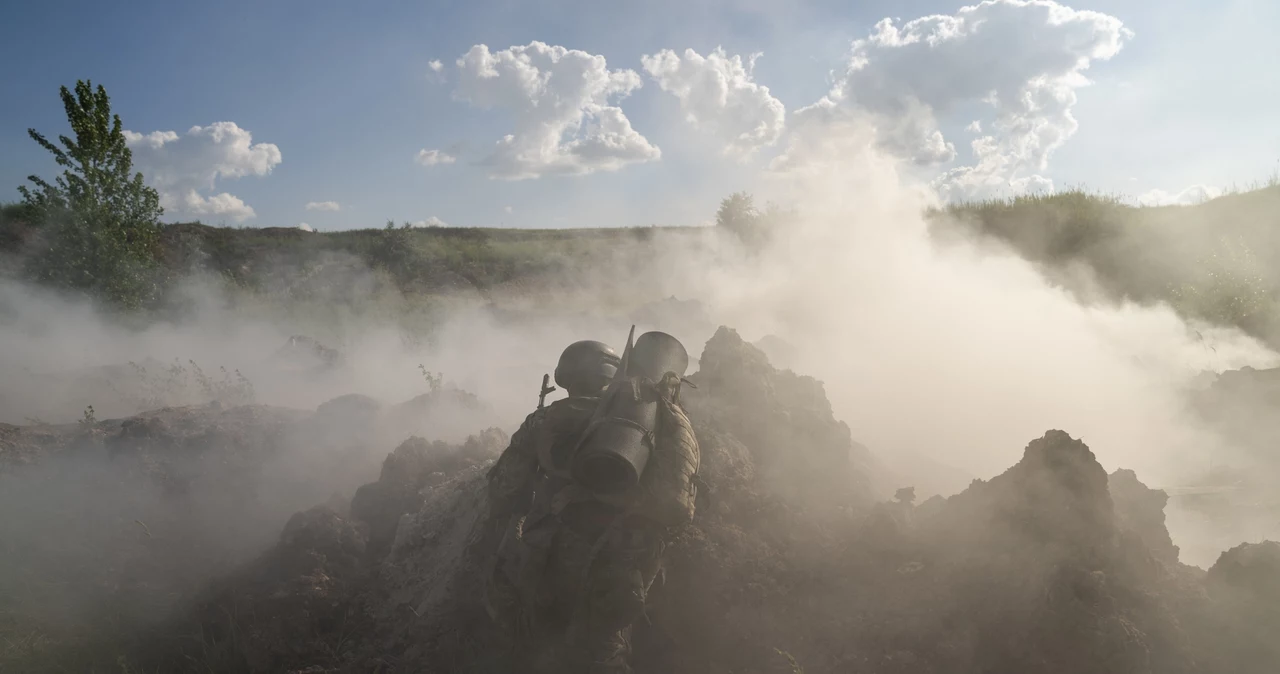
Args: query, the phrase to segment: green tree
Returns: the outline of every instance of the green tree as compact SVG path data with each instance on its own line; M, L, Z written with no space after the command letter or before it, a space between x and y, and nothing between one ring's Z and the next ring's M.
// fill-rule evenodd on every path
M144 184L142 174L132 171L132 153L126 144L120 117L111 113L109 97L101 84L94 90L90 81L77 81L74 93L64 86L59 90L74 137L59 136L60 147L32 128L28 135L52 154L64 171L52 184L36 176L28 177L33 187L19 186L25 204L31 209L42 231L42 245L28 261L27 273L39 281L63 288L84 291L126 307L139 307L154 299L157 292L157 251L162 210L157 192Z
M773 236L774 232L796 217L795 212L786 210L773 203L767 203L765 209L761 210L756 207L752 195L745 192L735 192L723 200L717 212L716 221L717 226L732 232L745 244L750 248L759 249Z
M759 211L755 208L753 196L745 192L736 192L722 200L716 216L716 225L734 233L745 240L748 238L747 234L753 230L759 217Z

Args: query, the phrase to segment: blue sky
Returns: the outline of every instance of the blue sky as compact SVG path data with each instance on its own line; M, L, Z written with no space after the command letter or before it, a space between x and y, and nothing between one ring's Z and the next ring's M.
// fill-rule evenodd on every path
M0 105L0 199L14 199L27 174L54 175L50 158L25 135L29 126L53 136L66 130L56 88L84 77L105 85L128 130L144 134L229 122L279 151L269 173L218 178L215 187L199 186L203 198L226 191L254 210L242 220L209 212L198 217L213 224L296 225L332 229L436 218L455 225L532 227L691 224L706 220L726 193L753 185L762 166L787 144L795 112L824 96L845 69L853 39L866 38L877 22L888 17L904 22L931 14L956 15L964 2L739 2L658 0L644 3L554 2L392 2L308 1L192 3L45 1L14 4L0 26L0 59L8 63ZM1094 59L1068 113L1079 125L1034 173L1059 187L1075 185L1134 196L1161 189L1170 199L1192 185L1219 187L1265 178L1280 160L1280 80L1269 72L1280 62L1280 3L1264 0L1226 2L1101 0L1065 6L1112 16L1131 32L1116 55ZM496 52L536 41L605 57L608 70L634 69L642 86L607 103L620 107L633 130L661 152L661 157L579 175L550 175L522 180L491 179L479 161L520 122L514 108L481 109L453 96L464 76L453 63L477 44ZM687 121L683 103L642 68L641 57L664 49L708 55L720 45L729 56L761 53L751 78L787 109L787 132L746 160L721 155L715 135ZM955 159L918 168L925 178L974 161L964 127L990 109L958 90L935 95L936 108L901 132L905 143L936 127L955 150ZM851 79L851 106L863 106L897 125L897 100L866 93L871 69ZM974 87L981 88L993 72L1025 60L1026 42L1009 38L1007 56L973 71ZM439 149L458 157L454 163L422 167L414 158L421 149ZM988 33L979 47L999 53L1005 34ZM170 166L171 186L199 183ZM307 211L308 202L338 202L338 211ZM928 69L936 60L908 55L900 60ZM872 51L872 70L898 51ZM182 163L184 170L208 154L202 150ZM174 160L176 143L155 161ZM749 102L758 102L761 92L743 88ZM171 208L165 219L186 219L180 209ZM434 59L445 65L440 77L429 66Z

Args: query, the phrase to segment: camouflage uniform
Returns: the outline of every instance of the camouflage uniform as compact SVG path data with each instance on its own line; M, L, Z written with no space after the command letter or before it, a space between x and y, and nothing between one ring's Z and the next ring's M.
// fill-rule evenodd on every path
M630 625L642 615L646 594L658 571L664 538L661 526L625 511L627 497L607 504L554 468L565 465L599 398L573 397L555 402L529 416L489 474L492 513L497 527L503 527L504 541L486 587L486 602L491 615L512 639L514 648L539 672L610 674L629 673ZM552 471L541 468L550 459Z

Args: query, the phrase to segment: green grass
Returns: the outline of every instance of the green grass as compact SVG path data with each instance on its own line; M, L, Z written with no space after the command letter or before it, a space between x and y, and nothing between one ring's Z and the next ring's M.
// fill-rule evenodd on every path
M579 229L382 228L310 233L292 228L225 228L193 223L166 224L162 233L163 264L171 284L195 270L218 280L250 308L271 315L311 316L317 322L390 318L416 331L429 328L448 307L448 298L462 292L488 300L496 293L534 295L582 281L582 271L624 266L639 270L652 257L655 241L678 245L697 244L703 228L658 227ZM1004 242L1054 280L1085 298L1169 304L1185 316L1237 327L1280 346L1280 232L1280 175L1196 206L1135 207L1117 197L1074 189L1050 195L1031 195L960 204L927 213L937 231L966 231ZM0 205L0 274L7 274L33 233L21 204ZM1093 277L1088 283L1081 281L1081 269Z
M272 269L288 268L294 271L336 256L350 255L369 267L390 272L396 284L407 290L439 290L462 283L481 291L504 285L567 273L590 262L601 250L648 240L657 232L684 232L683 228L645 228L550 230L456 228L370 229L309 233L289 228L236 229L212 227L196 223L181 223L164 227L164 245L168 267L185 270L196 264L244 285L260 285Z
M1131 300L1144 303L1166 302L1185 316L1238 327L1274 345L1280 343L1280 315L1275 306L1280 297L1280 179L1274 177L1248 191L1236 191L1195 206L1138 207L1125 204L1119 198L1076 190L1049 195L1036 195L955 205L928 213L936 230L946 230L958 223L961 230L975 232L1006 243L1056 281L1088 298L1097 290L1110 300ZM1090 270L1095 286L1081 280L1078 270Z

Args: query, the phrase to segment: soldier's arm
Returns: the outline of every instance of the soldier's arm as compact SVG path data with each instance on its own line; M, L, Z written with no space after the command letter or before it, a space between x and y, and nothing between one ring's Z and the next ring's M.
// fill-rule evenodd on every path
M540 413L536 412L529 415L518 430L513 434L509 445L500 456L488 473L491 512L496 515L504 515L513 513L522 506L527 506L538 465L538 460L532 444L532 439L535 429L541 418Z

